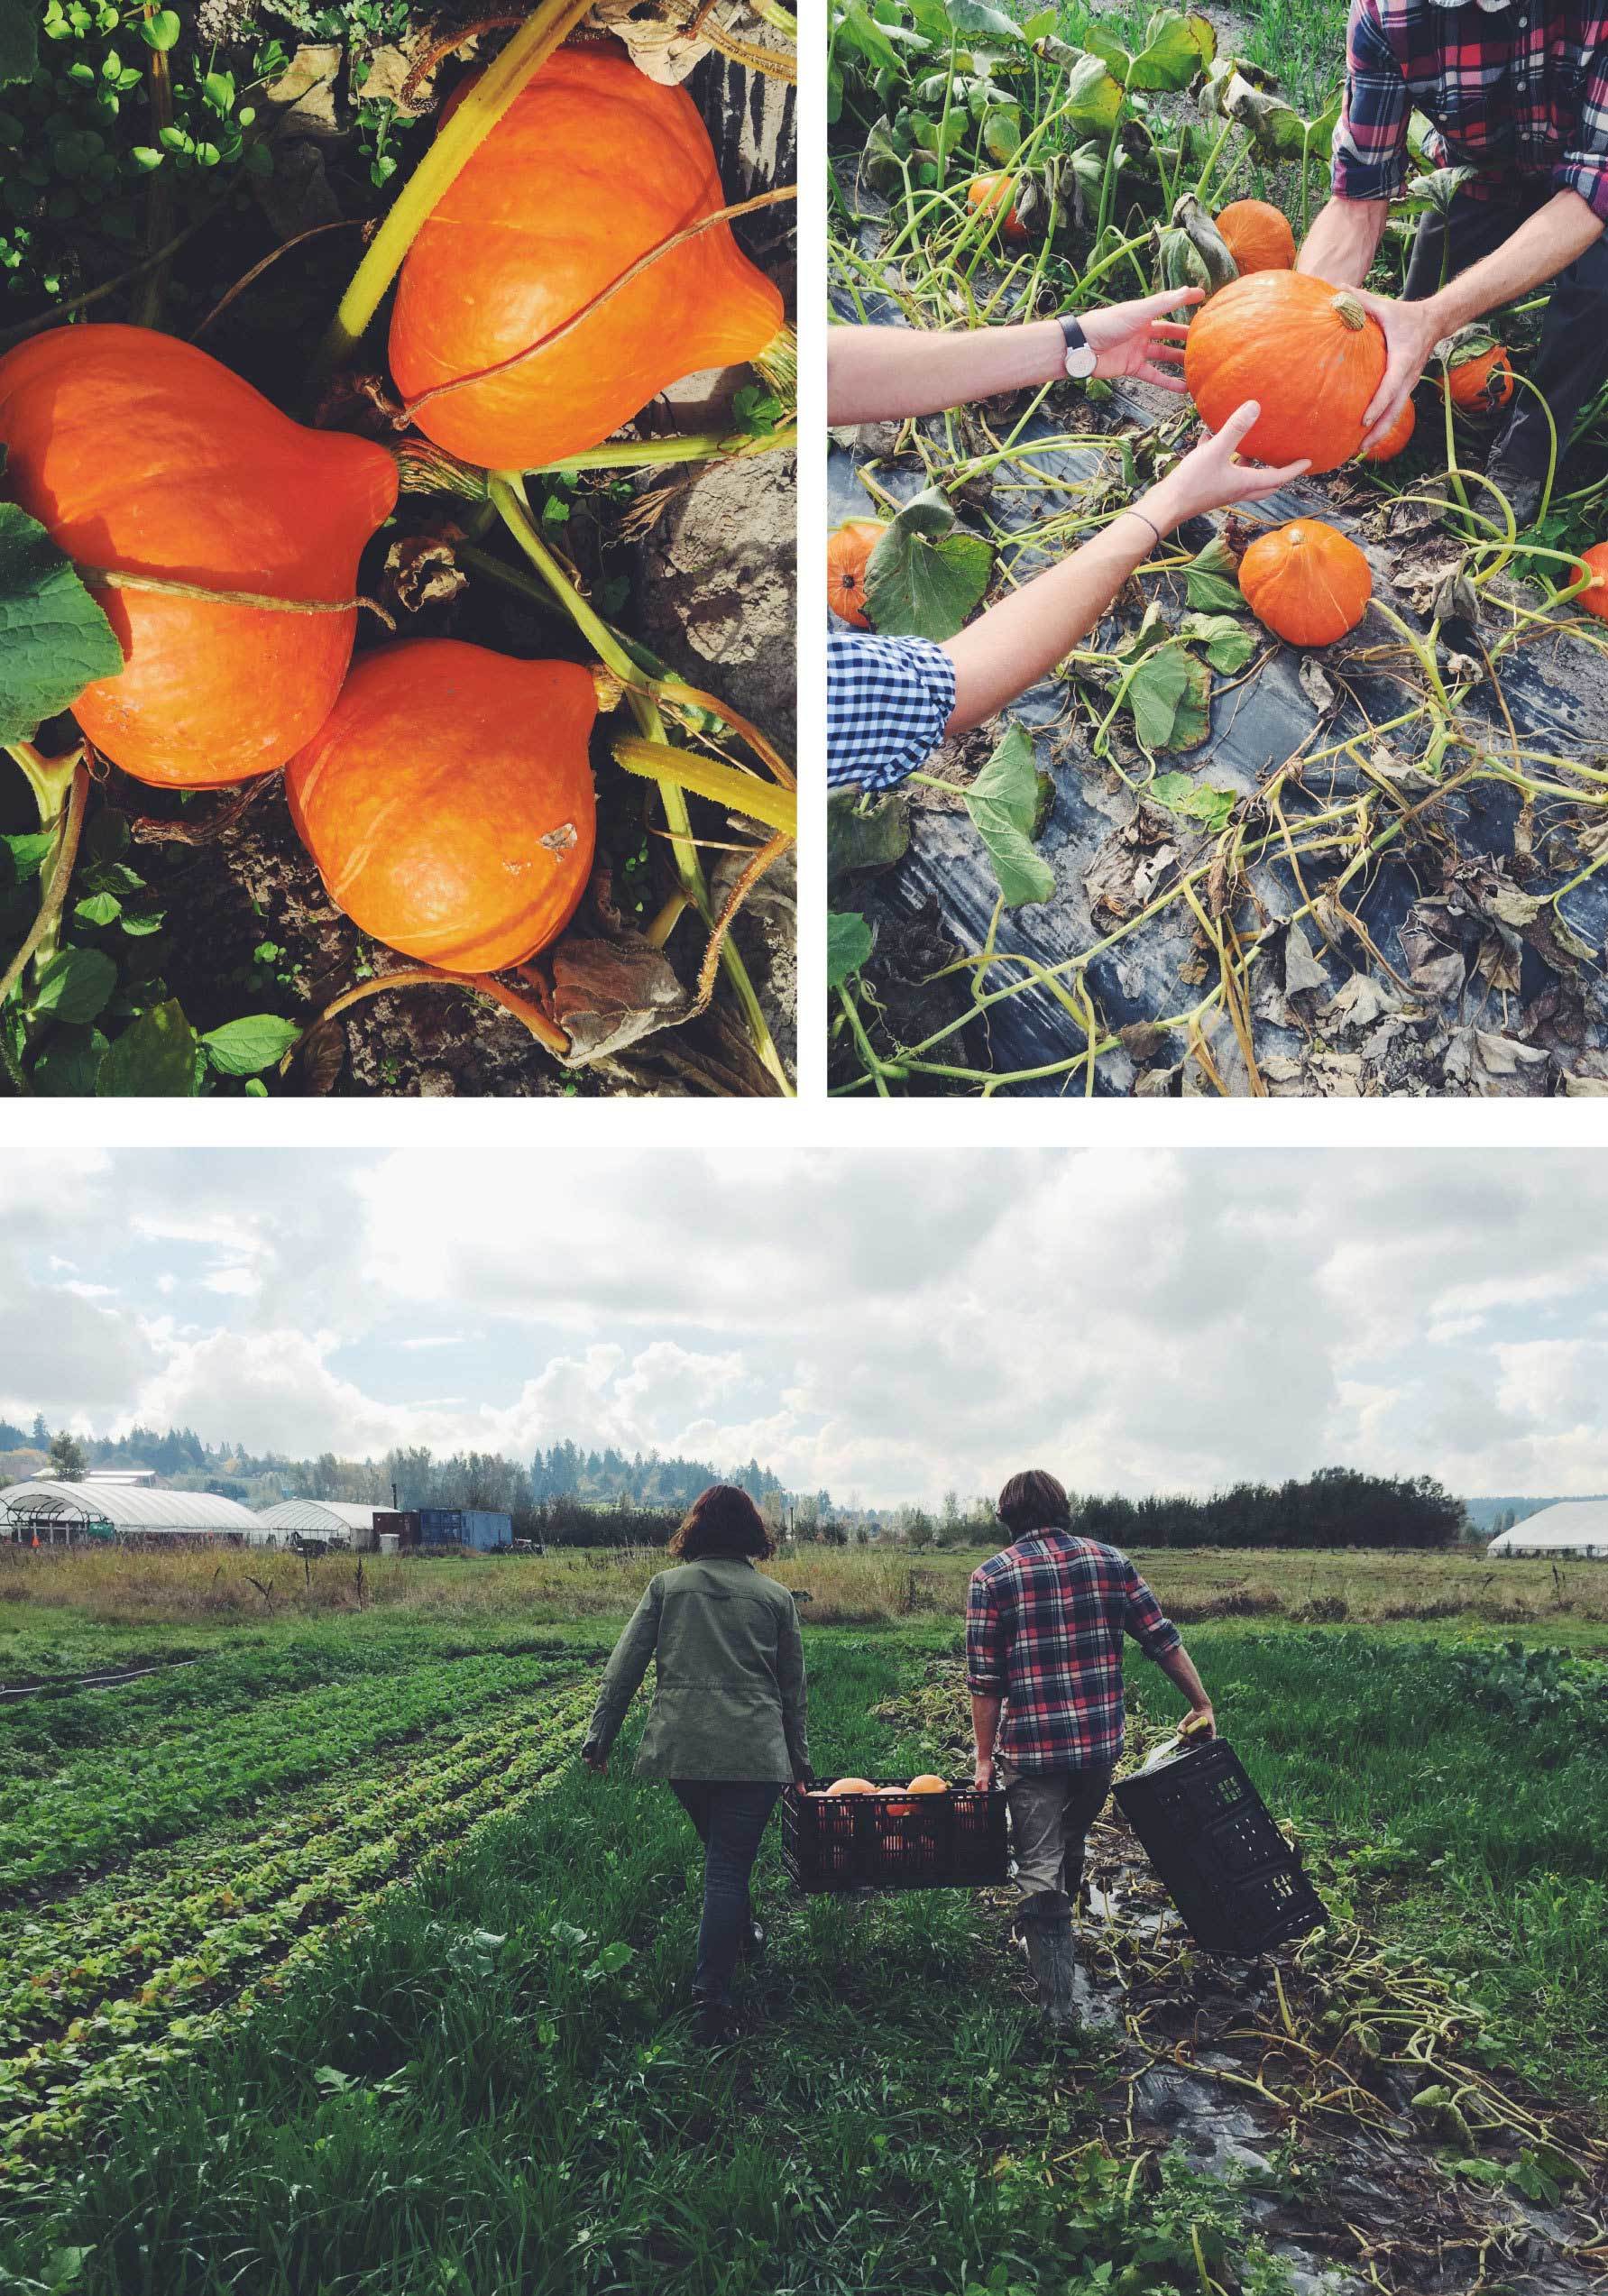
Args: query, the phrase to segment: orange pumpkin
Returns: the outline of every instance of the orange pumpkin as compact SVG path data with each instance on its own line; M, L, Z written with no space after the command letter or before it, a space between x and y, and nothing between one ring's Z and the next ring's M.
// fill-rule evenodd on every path
M1461 351L1453 350L1445 371L1445 386L1455 407L1472 414L1487 414L1510 402L1515 387L1513 372L1505 347L1481 338Z
M0 442L7 451L3 489L48 530L59 547L85 567L301 602L351 600L363 548L395 505L399 481L394 457L369 441L300 427L204 351L163 334L125 325L69 326L41 334L0 358ZM105 757L146 784L198 788L238 782L282 766L328 716L351 659L358 613L301 614L124 587L95 590L125 656L121 674L89 684L73 707L81 730Z
M1383 331L1353 294L1304 273L1267 270L1228 282L1194 313L1188 330L1184 370L1186 385L1202 418L1214 432L1247 400L1260 402L1260 416L1242 445L1245 455L1275 465L1306 456L1314 473L1330 471L1356 455L1363 442L1364 417L1386 368L1387 354Z
M390 335L391 372L406 400L455 384L416 410L418 427L444 449L482 467L527 469L586 451L630 419L665 386L693 372L755 360L776 341L784 323L781 294L740 253L727 224L717 224L657 260L583 317L576 316L661 242L727 204L707 130L685 89L653 82L612 43L561 49L538 73L469 161L418 232L401 269Z
M1360 622L1371 596L1371 574L1365 556L1352 540L1321 520L1300 519L1259 535L1245 552L1239 565L1239 587L1252 611L1274 635L1296 646L1319 646L1333 643Z
M335 904L363 931L396 951L453 971L492 973L527 959L554 940L573 915L589 876L595 839L595 803L586 748L597 705L591 675L574 663L517 660L460 641L424 639L381 648L358 662L326 722L288 768L287 792L295 825Z
M1372 447L1365 450L1364 458L1373 463L1382 463L1392 460L1403 451L1413 436L1416 427L1416 406L1410 396L1406 402L1401 412L1384 436Z
M1215 219L1217 230L1226 242L1241 275L1273 270L1291 270L1295 261L1295 243L1291 225L1281 210L1263 200L1246 199L1232 202Z
M1006 174L986 174L972 179L968 188L968 204L973 209L992 212L1003 207L1006 210L1000 229L1005 239L1015 243L1025 242L1030 235L1015 207L1015 180Z
M844 1777L839 1779L825 1789L827 1795L837 1796L854 1795L870 1794L877 1791L870 1781L858 1777Z
M866 573L870 557L887 528L875 520L845 521L829 536L827 548L828 570L828 604L832 611L855 627L864 629L869 626L863 602Z
M942 1777L931 1774L921 1774L911 1780L906 1791L913 1795L945 1794L950 1790L947 1782Z
M1591 584L1578 595L1575 602L1595 618L1608 620L1608 542L1594 545L1582 554L1581 564L1592 575Z

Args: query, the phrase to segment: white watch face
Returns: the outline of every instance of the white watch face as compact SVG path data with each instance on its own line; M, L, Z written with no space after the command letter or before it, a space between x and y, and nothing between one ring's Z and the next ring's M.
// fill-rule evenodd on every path
M1065 371L1069 377L1076 380L1086 379L1092 375L1098 360L1098 353L1085 342L1076 346L1068 346L1065 356Z

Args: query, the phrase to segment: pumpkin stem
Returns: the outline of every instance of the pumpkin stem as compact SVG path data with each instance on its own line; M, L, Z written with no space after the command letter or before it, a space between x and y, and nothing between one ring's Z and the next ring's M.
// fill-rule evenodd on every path
M790 408L797 402L797 344L795 329L786 325L752 363L764 380Z
M670 780L683 789L752 819L789 838L797 837L797 810L795 794L757 776L662 742L622 738L612 744L614 761L631 773L660 781Z
M73 569L88 590L106 588L143 591L215 603L308 615L345 614L363 609L374 614L394 636L397 624L391 615L375 601L361 595L352 599L330 601L293 600L270 594L224 590L138 573L96 568L77 564Z
M1365 308L1349 290L1339 290L1332 298L1332 308L1349 331L1359 331L1365 326L1367 316Z

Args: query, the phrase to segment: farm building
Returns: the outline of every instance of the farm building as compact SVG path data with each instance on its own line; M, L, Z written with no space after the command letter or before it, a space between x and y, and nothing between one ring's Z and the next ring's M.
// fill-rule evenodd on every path
M380 1511L372 1505L299 1498L280 1503L254 1517L252 1544L286 1548L302 1541L321 1543L327 1546L366 1549L373 1548L376 1513Z
M1486 1550L1489 1557L1569 1557L1608 1559L1608 1498L1558 1502L1528 1518L1493 1539Z
M512 1519L505 1512L463 1509L423 1509L419 1516L423 1544L427 1548L457 1546L474 1551L490 1552L512 1547Z
M150 1546L215 1543L248 1544L258 1520L246 1508L229 1499L203 1492L179 1492L92 1476L78 1482L35 1479L0 1489L0 1539L28 1546L73 1545L88 1541Z

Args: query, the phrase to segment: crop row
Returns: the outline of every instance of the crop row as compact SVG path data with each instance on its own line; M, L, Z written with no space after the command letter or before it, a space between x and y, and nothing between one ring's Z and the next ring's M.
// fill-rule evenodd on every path
M590 1694L574 1692L541 1739L495 1763L459 1793L446 1793L439 1778L428 1806L372 1841L331 1859L327 1870L304 1883L271 1908L217 1927L198 1950L154 1972L133 1994L104 2002L95 2014L76 2019L60 2039L43 2042L0 2063L0 2193L30 2182L29 2163L44 2160L159 2068L190 2054L249 2007L256 1993L280 1988L289 1975L369 1913L382 1894L425 1875L441 1860L457 1854L481 1825L517 1810L544 1787L583 1726Z
M221 1814L329 1773L400 1738L416 1737L433 1722L552 1677L552 1662L498 1656L485 1659L423 1666L394 1681L371 1679L268 1701L247 1714L231 1714L218 1728L188 1732L165 1746L96 1750L70 1759L47 1784L0 1797L0 1903L87 1874L137 1849L197 1831Z
M138 1894L107 1898L91 1910L76 1902L23 1925L0 1959L0 2048L51 2030L147 1973L156 1973L185 1949L205 1953L226 1935L240 1935L253 1917L270 1915L277 1921L295 1898L295 1917L310 1919L321 1878L364 1845L400 1834L416 1817L457 1802L493 1771L504 1777L534 1757L544 1762L554 1734L578 1717L591 1692L584 1685L543 1716L510 1757L508 1730L480 1730L443 1747L427 1759L330 1797L330 1806L299 1810L280 1825L248 1839L223 1837L207 1857L182 1852L183 1894L170 1887L178 1873L143 1881Z

